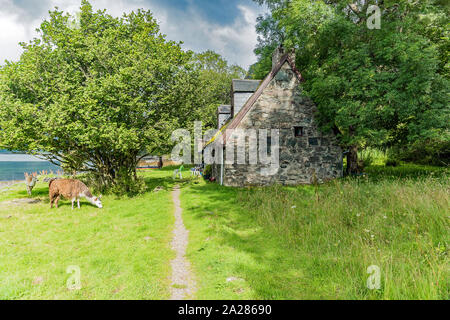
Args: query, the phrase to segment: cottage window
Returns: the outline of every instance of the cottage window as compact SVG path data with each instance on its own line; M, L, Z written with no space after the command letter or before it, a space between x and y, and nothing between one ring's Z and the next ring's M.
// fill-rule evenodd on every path
M270 155L271 155L272 141L270 136L268 136L267 139L267 154Z
M309 138L309 145L312 146L319 146L319 138Z
M294 127L294 131L295 137L303 137L304 135L304 128L302 127Z
M215 156L215 151L217 150L213 149L212 154L213 159Z

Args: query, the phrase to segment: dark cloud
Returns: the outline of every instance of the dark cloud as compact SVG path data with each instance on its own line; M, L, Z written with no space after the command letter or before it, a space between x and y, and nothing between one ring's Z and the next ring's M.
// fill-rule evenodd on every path
M237 5L243 5L256 8L259 7L251 0L150 0L146 2L150 4L152 3L157 4L163 7L170 7L179 11L194 10L206 20L221 24L231 24L240 13Z
M31 20L35 20L40 18L46 14L48 10L52 9L50 0L11 0L9 1L0 1L1 4L5 3L5 6L2 5L1 11L6 11L10 13L18 16L20 22L26 23Z

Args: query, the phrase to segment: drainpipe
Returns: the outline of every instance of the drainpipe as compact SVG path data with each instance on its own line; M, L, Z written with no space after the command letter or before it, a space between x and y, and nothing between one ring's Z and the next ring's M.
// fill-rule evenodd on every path
M224 152L222 147L221 151L222 149L221 156L221 170L220 185L223 186L224 169Z

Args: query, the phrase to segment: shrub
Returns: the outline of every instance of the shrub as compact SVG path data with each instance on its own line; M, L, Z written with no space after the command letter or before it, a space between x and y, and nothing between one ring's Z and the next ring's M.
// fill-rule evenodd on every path
M374 160L372 155L371 154L367 154L364 158L361 159L362 161L363 168L367 168L367 167L371 166Z
M384 165L387 159L387 155L386 155L385 151L374 148L368 148L361 150L358 155L358 156L360 160L360 164L363 169L376 165Z
M92 173L87 173L77 177L78 179L82 181L90 188L93 193L110 194L114 194L118 196L134 196L143 193L147 191L147 185L142 177L130 177L130 175L121 174L119 173L115 184L112 185L108 183L108 181L103 180L101 175L96 174Z
M395 147L390 150L390 156L403 161L416 163L417 164L427 165L442 166L447 166L450 164L448 159L450 159L450 141L445 141L430 140L426 141L418 141L412 144L401 147Z
M205 180L209 180L211 178L212 172L212 167L211 165L207 165L204 170L203 175L203 176Z
M134 177L125 172L119 172L117 177L116 182L110 189L113 194L120 196L126 195L129 196L134 196L143 193L147 191L147 187L143 178L141 177Z
M104 194L107 193L107 189L105 185L100 177L92 173L88 173L77 176L77 180L78 179L85 183L91 190L91 192L96 193Z
M400 161L399 160L390 158L386 162L386 166L389 167L396 167L400 165Z

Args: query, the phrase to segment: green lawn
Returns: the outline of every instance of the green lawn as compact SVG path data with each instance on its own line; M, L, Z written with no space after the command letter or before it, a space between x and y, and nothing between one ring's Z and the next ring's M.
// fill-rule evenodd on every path
M251 188L240 189L223 187L196 179L183 180L181 200L185 225L190 231L188 254L197 282L196 299L450 299L449 250L450 204L448 170L431 167L404 165L398 168L370 167L367 176L355 179L343 179L319 186ZM12 191L0 192L0 299L167 299L170 295L170 260L175 256L170 246L174 221L170 190L174 184L171 167L161 171L150 171L144 174L150 190L163 185L164 190L121 200L111 196L104 197L104 210L99 210L84 202L81 210L72 211L68 200L58 209L50 210L47 197L48 187L42 183L34 191L35 197L43 201L39 204L21 206L5 204L6 200L26 198L25 186L15 186ZM370 290L366 287L367 267L378 265L381 271L381 290ZM70 276L66 271L69 266L80 266L82 290L68 291L66 283Z
M0 299L169 299L169 278L170 272L169 261L175 256L170 247L174 220L169 180L165 179L169 171L151 173L152 179L148 181L152 191L156 186L164 186L169 189L154 193L150 193L131 199L118 200L113 196L103 197L104 209L98 209L83 201L81 210L71 210L71 203L65 200L59 209L49 210L48 186L41 182L33 192L35 198L41 199L43 203L23 206L0 204ZM80 267L82 289L78 291L68 291L66 283L71 275L65 272L70 265ZM0 192L0 201L26 197L25 187L20 185L7 192Z
M186 225L191 232L189 259L193 263L199 282L198 299L445 299L449 299L449 226L450 212L448 175L441 169L406 165L399 168L371 167L368 177L340 180L316 188L311 186L238 189L203 183L183 188L182 200ZM369 290L366 285L368 277L367 268L373 265L379 266L381 271L381 290Z

